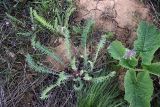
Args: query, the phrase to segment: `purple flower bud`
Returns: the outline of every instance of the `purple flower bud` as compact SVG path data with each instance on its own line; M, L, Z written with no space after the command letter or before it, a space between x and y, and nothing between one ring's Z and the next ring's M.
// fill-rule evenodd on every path
M136 55L136 52L133 50L126 49L126 51L123 57L125 59L130 59Z

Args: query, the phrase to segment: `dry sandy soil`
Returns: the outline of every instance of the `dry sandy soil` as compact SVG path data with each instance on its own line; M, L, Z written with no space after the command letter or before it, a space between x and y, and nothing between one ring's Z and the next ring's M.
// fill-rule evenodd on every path
M135 31L139 22L139 21L144 20L150 21L151 19L150 15L149 14L149 9L137 0L77 0L76 5L77 3L77 6L78 16L76 20L79 21L83 19L93 18L96 22L96 28L97 28L103 31L112 31L116 33L116 37L122 41L126 43L132 44L133 40L134 38L135 40Z

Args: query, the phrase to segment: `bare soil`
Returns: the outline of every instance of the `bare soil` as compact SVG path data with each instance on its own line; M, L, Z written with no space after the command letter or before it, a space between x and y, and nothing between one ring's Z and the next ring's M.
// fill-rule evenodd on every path
M152 21L151 20L150 11L148 7L144 6L143 4L136 0L78 0L76 1L78 14L76 21L81 21L79 20L91 18L95 20L96 22L96 23L95 27L103 31L110 31L115 32L117 39L118 39L126 43L132 44L133 38L134 40L136 36L135 34L135 30L137 27L138 23L142 20Z

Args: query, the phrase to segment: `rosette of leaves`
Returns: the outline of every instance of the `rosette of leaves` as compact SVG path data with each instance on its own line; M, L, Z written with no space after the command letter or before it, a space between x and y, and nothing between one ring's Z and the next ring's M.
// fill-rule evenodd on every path
M36 71L42 73L50 73L54 75L57 75L58 77L57 81L53 84L49 86L43 91L41 95L41 99L45 99L48 98L48 93L54 88L61 85L66 83L69 79L69 82L71 79L75 83L73 87L76 90L80 90L82 89L85 82L85 81L89 81L94 83L98 83L108 79L114 76L115 74L115 72L111 72L110 74L104 76L96 77L91 76L91 74L94 68L95 63L98 57L98 55L100 51L105 45L107 38L111 36L113 34L111 33L110 33L102 35L100 40L97 46L94 58L90 60L88 57L87 46L87 44L88 36L91 30L94 23L94 21L92 20L88 20L86 24L86 25L82 31L81 36L82 34L81 41L81 47L84 49L81 55L84 61L83 63L84 67L80 70L78 70L78 67L76 63L78 59L76 55L75 57L73 53L72 55L70 31L68 30L68 26L60 27L59 25L58 29L54 28L57 27L50 24L43 18L39 16L36 12L37 11L33 11L33 14L36 20L37 20L42 24L48 29L51 29L53 32L58 33L64 36L64 40L66 51L67 59L68 57L70 64L69 62L68 68L71 68L71 73L65 72L67 71L55 72L51 70L47 67L40 63L36 63L31 55L26 55L26 61L27 61L29 66ZM53 60L58 62L62 64L64 64L64 63L59 56L40 43L39 41L36 41L36 35L32 37L31 41L32 47L44 54L51 57ZM89 64L89 68L88 66Z
M124 47L120 41L113 41L110 45L108 49L109 52L113 58L119 61L119 65L127 69L127 70L124 81L125 93L125 100L126 100L130 103L130 107L150 107L151 95L152 97L153 91L153 84L150 74L154 74L155 75L160 76L160 62L154 63L152 63L153 58L156 51L160 46L160 31L153 25L151 25L144 21L142 21L139 25L137 31L137 39L134 43L134 49L132 50L130 50Z

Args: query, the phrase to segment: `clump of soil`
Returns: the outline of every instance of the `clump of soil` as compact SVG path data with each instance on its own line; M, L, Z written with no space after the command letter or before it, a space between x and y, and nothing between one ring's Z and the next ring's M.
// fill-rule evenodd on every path
M95 24L96 29L100 29L103 31L113 31L117 35L116 38L126 43L127 43L131 44L133 40L136 36L135 33L135 29L136 29L138 24L141 20L145 20L150 21L151 19L150 15L149 14L149 9L143 5L143 4L138 1L134 0L78 0L76 1L78 14L76 21L79 21L85 19L91 18L95 20L96 22L96 26Z

